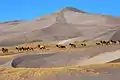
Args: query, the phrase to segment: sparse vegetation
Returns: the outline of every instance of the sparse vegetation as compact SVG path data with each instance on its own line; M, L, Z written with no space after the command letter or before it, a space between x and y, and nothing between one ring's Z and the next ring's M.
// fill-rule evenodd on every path
M43 51L41 52L54 52L59 51L57 52L63 51L67 51L78 50L76 49L80 48L84 47L82 48L86 47L99 46L97 45L101 46L106 45L119 44L120 43L119 39L118 41L109 40L111 41L100 41L94 42L96 41L92 42L94 41L76 41L72 43L69 45L59 44L57 49L57 45L55 44L46 43L40 42L28 43L20 45L17 45L17 47L15 46L7 47L3 48L5 47L0 47L5 49L3 50L2 48L1 52L2 51L0 54L0 56L6 55L10 55L22 53L26 53L27 50L27 53L32 51L33 52L37 52L35 51L39 52ZM38 47L41 49L45 49L46 50L42 50L36 49L38 45L38 44L44 46L43 48ZM65 47L65 49L63 50L60 48ZM7 50L9 51L4 51ZM70 48L71 47L73 48Z
M82 73L88 73L92 75L98 75L102 73L102 72L97 71L96 69L105 68L120 68L120 63L112 63L110 64L97 65L83 66L71 66L61 67L45 68L40 68L42 69L38 68L8 68L2 67L0 68L0 72L1 76L0 74L0 79L5 80L19 80L27 78L29 75L29 77L31 76L36 77L40 77L40 79L42 79L53 74L55 75L58 74L68 74L72 76L73 73L77 75L81 74Z
M79 75L79 73L88 73L92 75L98 75L102 73L98 71L95 70L101 68L106 68L104 67L109 68L107 67L114 68L120 68L120 63L108 63L110 64L97 65L81 66L69 66L61 67L45 68L40 68L42 69L36 68L37 69L31 68L9 68L1 67L0 70L0 75L1 73L0 78L2 80L19 80L26 79L26 78L31 76L36 77L40 77L41 79L47 77L49 75L62 73L63 74L67 74L72 75L73 73L77 75ZM65 46L65 48L64 49L57 47L56 48L56 44L38 43L40 42L25 44L19 45L16 47L17 46L12 47L14 46L8 47L4 47L7 48L9 50L8 53L0 54L1 55L0 58L12 58L15 54L24 53L28 53L33 51L40 52L40 51L47 52L51 52L49 51L54 52L67 52L65 51L70 52L75 51L83 49L82 47L85 47L98 46L96 43L100 43L99 46L107 45L105 44L108 43L104 41L102 42L96 42L88 41L82 42L76 41L78 42L72 43L70 44L70 45L57 45L60 46ZM34 48L34 50L29 50L29 49L25 51L24 52L24 48L23 51L18 51L16 50L20 50L18 49L22 47L25 48ZM45 46L44 50L42 50L43 48L41 50L41 45ZM112 42L108 45L117 44L118 42L117 43L113 42L112 44ZM71 44L73 45L71 47ZM39 44L40 46L38 46ZM85 44L87 45L84 45Z

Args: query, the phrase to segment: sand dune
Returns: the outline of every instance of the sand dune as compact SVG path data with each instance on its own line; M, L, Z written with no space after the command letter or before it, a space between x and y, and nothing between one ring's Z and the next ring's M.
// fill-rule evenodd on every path
M116 61L117 63L119 58L120 60L120 53L119 55L120 51L120 50L116 50L118 51L108 52L104 53L93 57L93 58L88 59L78 62L78 65L85 65L98 64L104 64L110 62L115 62Z
M70 52L64 52L44 54L35 54L33 53L32 55L28 54L19 56L15 58L13 58L13 60L11 64L14 66L12 67L22 67L37 68L41 68L56 67L66 66L81 65L97 64L109 63L108 62L118 59L119 58L120 58L118 51L119 51L120 47L120 45L113 45L109 46L102 46L90 47L84 48L78 51ZM114 51L119 50L116 52ZM107 56L108 58L105 57ZM112 52L113 50L113 54Z
M120 44L115 44L117 45L91 46L83 47L79 48L79 50L66 52L62 51L63 52L53 52L46 54L37 53L37 54L34 52L30 54L19 54L13 57L9 58L0 58L0 67L15 67L15 69L13 68L0 68L0 80L15 80L19 79L26 80L41 80L39 79L46 80L81 80L79 79L86 80L119 80L120 78L119 73L120 75L120 62L119 64L120 58ZM120 35L119 37L120 29L120 17L115 17L106 15L94 14L93 14L76 9L75 8L67 7L57 12L28 21L17 20L13 21L3 22L0 23L0 30L2 30L0 33L0 46L10 46L33 42L47 42L51 43L52 42L56 42L59 44L68 44L69 42L78 41L88 40L92 41L101 40L120 40ZM99 64L101 65L93 66L92 64ZM87 67L84 65L92 65L92 66ZM82 67L74 67L72 66L77 66L75 65L80 66ZM107 64L109 63L116 63L114 64Z
M49 42L60 41L64 40L77 38L77 40L81 40L85 39L90 40L108 40L112 39L114 40L118 40L120 39L119 34L120 18L118 17L106 16L108 15L91 14L74 8L68 7L56 12L55 12L52 14L47 15L45 16L39 17L35 19L28 21L11 21L5 22L0 24L0 29L2 29L2 32L0 32L0 45L2 46L6 46L20 44L28 42L41 41Z

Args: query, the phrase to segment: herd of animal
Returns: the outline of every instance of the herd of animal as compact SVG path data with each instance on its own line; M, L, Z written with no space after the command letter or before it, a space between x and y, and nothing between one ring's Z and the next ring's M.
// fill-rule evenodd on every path
M18 52L23 51L35 51L33 50L37 48L42 50L47 48L45 47L47 46L45 46L38 44L37 46L33 48L34 47L17 47L15 48ZM96 42L96 45L104 45L117 44L117 43L120 44L120 40L116 41L114 40L110 40L108 41L102 41ZM69 45L73 48L77 48L78 46L77 45L73 43L69 43ZM66 46L64 45L56 44L56 47L59 48L66 48ZM8 53L8 49L6 48L2 48L2 52L4 53ZM87 46L87 43L82 43L79 45L83 46Z
M46 47L42 45L37 45L37 47L18 47L14 48L19 52L24 51L35 51L33 50L37 48L40 49L46 49ZM2 52L4 53L8 53L8 49L6 48L2 48Z
M105 45L116 44L120 44L120 40L116 41L115 40L112 40L108 41L101 41L96 43L96 45Z

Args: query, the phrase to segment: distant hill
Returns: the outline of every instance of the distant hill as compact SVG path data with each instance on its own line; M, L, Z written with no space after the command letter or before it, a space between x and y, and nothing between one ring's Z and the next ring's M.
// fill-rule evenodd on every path
M55 13L40 17L37 18L29 21L20 21L18 20L14 21L10 21L2 23L0 23L0 31L1 29L0 36L0 45L3 46L14 45L29 42L37 41L52 42L60 41L64 40L71 39L71 41L78 40L109 40L111 39L116 40L120 40L120 35L119 37L120 31L120 17L116 17L105 15L97 14L93 14L79 10L75 8L69 7L67 7L63 9L56 12Z

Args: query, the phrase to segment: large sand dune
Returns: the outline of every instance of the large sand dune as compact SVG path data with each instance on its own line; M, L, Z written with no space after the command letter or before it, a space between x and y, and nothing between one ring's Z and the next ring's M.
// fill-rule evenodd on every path
M37 18L29 21L18 21L20 20L14 21L10 21L2 23L0 23L0 29L2 30L0 33L0 45L3 46L13 45L20 44L28 42L41 41L49 42L58 41L77 38L74 40L86 40L84 39L91 40L108 40L112 39L114 40L118 40L120 39L119 34L120 18L118 17L107 16L107 15L92 14L85 12L79 10L74 8L68 7L67 7L55 13L40 17Z

